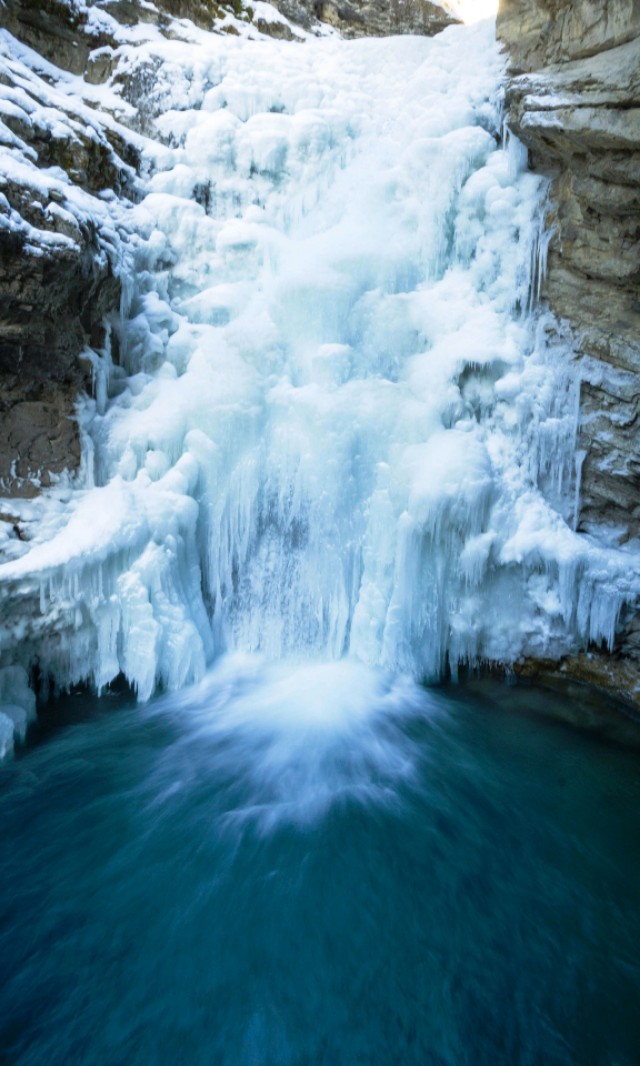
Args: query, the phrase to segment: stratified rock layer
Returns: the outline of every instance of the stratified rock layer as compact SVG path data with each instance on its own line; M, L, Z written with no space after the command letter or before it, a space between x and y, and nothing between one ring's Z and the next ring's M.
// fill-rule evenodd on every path
M532 167L551 176L548 223L552 234L544 293L555 313L571 326L581 358L581 398L578 460L582 467L579 527L622 542L640 534L640 2L632 0L501 0L497 32L509 50L512 74L507 91L508 124L529 150ZM621 628L618 652L623 659L640 660L637 620L627 616Z
M554 64L596 55L624 43L634 40L638 36L640 13L639 0L500 0L497 29L499 37L508 46L512 70L516 73L527 72Z
M533 167L552 175L549 223L553 229L545 293L554 311L573 326L579 352L583 353L580 446L583 456L580 527L604 526L615 528L622 539L640 535L640 442L638 432L640 385L640 2L613 0L605 4L588 0L502 0L497 31L509 49L513 72L532 71L511 77L507 95L509 125L530 150Z
M446 5L425 0L350 0L315 0L313 7L314 14L321 21L334 26L347 38L366 36L384 36L398 34L434 35L459 20Z

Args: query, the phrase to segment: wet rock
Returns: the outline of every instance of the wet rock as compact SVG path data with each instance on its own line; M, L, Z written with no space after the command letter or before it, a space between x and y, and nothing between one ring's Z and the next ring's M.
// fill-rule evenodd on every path
M633 724L629 731L634 733L640 747L640 689L638 685L638 676L633 659L621 655L612 657L597 649L558 661L550 660L528 660L514 666L515 677L540 684L580 685L604 693L613 693L620 700L619 709ZM580 707L577 715L569 717L573 724L585 725L584 707ZM571 706L567 705L566 711L571 716Z

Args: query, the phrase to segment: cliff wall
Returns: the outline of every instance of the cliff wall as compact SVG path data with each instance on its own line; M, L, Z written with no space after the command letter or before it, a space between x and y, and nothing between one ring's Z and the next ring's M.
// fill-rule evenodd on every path
M434 3L427 0L313 0L305 4L310 16L335 27L347 38L366 36L384 36L398 34L434 35L459 20L447 3ZM290 7L289 0L276 0L276 6L287 15Z
M64 470L75 471L80 459L80 445L74 413L78 393L91 387L91 364L84 356L90 345L98 349L104 342L103 317L118 305L120 285L117 275L117 240L108 204L134 195L138 151L129 132L75 92L72 77L65 80L61 67L76 75L87 65L92 51L116 43L87 23L87 15L58 0L5 0L0 12L0 59L0 311L0 494L5 497L34 495Z
M638 403L640 387L640 1L614 0L605 4L589 0L502 0L497 32L509 50L512 74L507 93L508 125L529 148L532 167L552 176L548 220L553 229L545 293L555 313L572 325L579 352L584 353L580 445L584 454L580 524L585 529L592 523L614 527L622 539L640 534L640 441L638 433Z
M174 20L187 17L201 27L235 34L240 20L274 36L297 37L297 28L317 30L319 18L349 36L412 32L435 33L455 19L448 5L418 0L362 0L339 4L331 0L276 0L284 19L266 24L238 0L221 5L209 0L99 0L5 0L0 5L0 108L0 146L17 164L0 179L0 490L3 496L32 494L62 470L76 468L80 452L74 414L75 397L90 384L90 364L81 354L104 343L103 319L118 303L117 253L106 203L136 197L137 133L145 128L134 85L120 95L133 104L128 130L102 111L96 99L79 101L78 89L107 81L118 65L119 28L148 23L170 36L179 31ZM556 314L573 332L582 378L578 462L582 470L579 528L618 543L640 536L640 377L640 0L501 0L497 32L509 51L511 70L506 99L509 125L529 149L532 167L551 176L548 218L552 236L544 294ZM636 684L640 654L640 625L631 615L622 620L616 658L632 679L612 682L625 692ZM19 41L44 58L36 75L20 63ZM83 80L72 90L57 92L56 72L47 62Z
M501 0L496 31L510 53L510 74L506 98L508 125L529 150L531 167L551 177L547 222L552 232L544 294L556 315L571 328L580 360L581 390L577 465L582 464L579 528L621 543L640 536L640 0ZM623 619L617 656L627 666L640 663L640 634L637 616Z

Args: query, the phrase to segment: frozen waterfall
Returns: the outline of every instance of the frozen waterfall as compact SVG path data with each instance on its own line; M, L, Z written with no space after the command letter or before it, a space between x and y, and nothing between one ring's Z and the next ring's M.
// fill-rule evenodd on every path
M555 656L594 641L612 642L619 609L635 590L626 555L572 531L577 494L575 452L579 384L568 347L550 341L545 316L532 307L544 262L544 182L527 171L519 144L501 144L500 87L504 63L488 23L451 29L433 39L311 40L302 45L211 36L197 47L164 40L152 46L158 69L151 102L160 111L144 200L119 219L129 234L121 255L125 297L104 351L92 353L96 396L79 404L85 461L80 483L50 491L38 504L38 536L0 570L7 608L0 640L25 665L37 656L41 671L63 685L87 679L99 689L122 672L145 700L158 685L172 690L201 677L210 658L224 650L259 651L268 657L344 657L433 680L465 660L512 662L524 655ZM126 61L132 71L152 54L132 47Z

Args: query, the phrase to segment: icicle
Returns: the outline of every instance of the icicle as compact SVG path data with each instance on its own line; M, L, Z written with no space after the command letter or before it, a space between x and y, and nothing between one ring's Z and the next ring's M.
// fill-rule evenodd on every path
M575 481L574 490L572 529L577 530L580 514L580 497L581 491L582 469L587 453L584 449L577 449L574 457L575 469Z
M516 137L510 129L505 120L502 127L502 140L508 163L508 173L510 181L515 182L520 174L527 171L528 167L528 150L524 144Z
M121 311L109 321L103 351L89 351L96 398L78 405L83 452L82 476L46 497L38 538L1 566L7 586L42 611L28 649L61 686L87 678L100 689L121 671L142 698L199 679L212 655L230 649L260 650L268 656L350 656L429 679L486 658L507 664L524 655L568 652L595 640L614 641L618 612L639 594L628 556L577 534L582 453L576 450L578 398L570 346L540 304L552 232L545 223L545 182L527 170L527 151L506 126L500 152L492 119L504 64L490 30L479 28L473 49L464 34L367 42L367 49L337 40L297 49L233 48L217 37L192 49L200 69L179 109L173 107L176 63L159 63L156 90L167 106L162 118L163 146L141 202L125 214L129 235L121 247ZM2 628L3 654L17 633ZM203 187L212 189L208 204L192 195Z
M540 302L543 284L546 279L548 252L554 230L546 225L546 212L543 204L541 206L539 221L531 246L531 258L529 288L527 304L527 313L530 315Z

